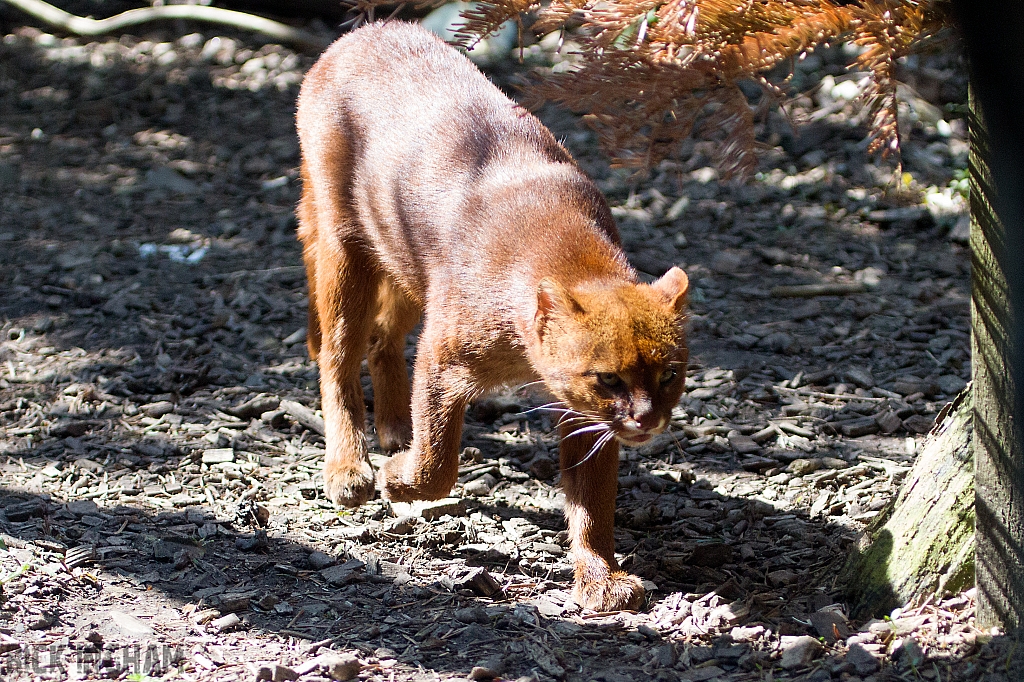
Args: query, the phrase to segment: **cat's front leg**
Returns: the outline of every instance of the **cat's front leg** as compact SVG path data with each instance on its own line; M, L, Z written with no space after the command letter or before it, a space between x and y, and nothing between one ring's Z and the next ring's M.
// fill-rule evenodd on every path
M561 427L560 457L563 487L566 497L565 510L575 570L574 600L583 607L599 611L613 611L639 608L643 605L645 593L640 580L620 569L614 555L614 514L618 480L619 444L613 439L594 451L599 438L591 433L573 435L571 427Z
M456 482L458 475L458 456L464 413L476 386L469 369L440 361L428 348L430 344L421 340L414 377L412 399L413 438L409 448L393 456L377 473L377 486L384 498L399 502L440 499L448 495Z

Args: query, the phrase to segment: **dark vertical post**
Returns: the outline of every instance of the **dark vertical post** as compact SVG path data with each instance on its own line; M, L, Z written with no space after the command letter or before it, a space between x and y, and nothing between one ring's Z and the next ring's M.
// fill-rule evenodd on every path
M1024 5L986 0L954 0L954 6L970 60L972 88L971 124L972 300L974 399L974 450L976 466L976 566L979 604L977 618L979 627L1017 628L1024 625L1024 444L1021 427L1024 404L1024 39Z

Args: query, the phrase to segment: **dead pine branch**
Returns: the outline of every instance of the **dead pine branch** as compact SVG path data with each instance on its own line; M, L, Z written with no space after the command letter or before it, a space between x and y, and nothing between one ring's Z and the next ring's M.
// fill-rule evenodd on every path
M40 0L0 0L47 24L80 36L94 36L112 33L129 27L160 20L182 19L227 25L236 28L257 32L284 43L293 44L307 50L318 52L324 49L329 43L320 37L306 31L275 21L247 13L202 5L169 5L134 9L103 19L76 16Z

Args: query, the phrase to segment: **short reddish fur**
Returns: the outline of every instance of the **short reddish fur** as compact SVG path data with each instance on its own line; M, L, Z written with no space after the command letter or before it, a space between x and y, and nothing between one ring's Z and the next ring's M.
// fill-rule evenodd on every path
M360 361L367 356L375 395L375 425L383 448L398 451L375 476L383 496L396 501L443 498L456 482L463 413L472 399L497 386L541 379L560 402L587 418L569 417L561 427L562 482L576 574L575 597L582 605L599 610L639 607L644 596L639 580L620 571L614 555L613 529L619 442L640 443L664 428L682 390L687 358L683 321L687 277L675 267L653 285L641 284L621 251L617 230L602 195L539 121L506 98L461 55L427 32L411 24L369 25L335 42L307 74L300 94L297 118L302 154L303 193L298 212L310 293L309 349L320 365L322 402L326 427L325 490L334 503L358 506L373 494L375 481L364 438L364 400L359 378ZM403 354L406 335L424 315L411 391Z

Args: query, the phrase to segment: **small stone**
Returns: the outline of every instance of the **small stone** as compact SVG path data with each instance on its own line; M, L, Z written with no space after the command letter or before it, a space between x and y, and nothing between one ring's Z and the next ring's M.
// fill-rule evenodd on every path
M919 644L915 638L908 636L896 641L892 646L890 654L892 660L902 667L918 667L924 662L924 654Z
M485 681L494 680L500 677L500 673L490 668L479 666L474 666L470 672L469 677L470 680L479 681Z
M752 642L759 638L766 630L764 626L756 625L755 626L737 627L732 628L730 632L730 637L737 642Z
M795 572L789 569L781 569L767 573L767 577L770 584L775 587L780 587L796 583L799 579L799 575Z
M289 667L279 664L274 664L272 667L272 674L271 678L272 682L290 682L299 678L299 673Z
M231 448L217 448L213 449L208 449L203 452L202 459L202 464L215 464L233 462L235 458L234 450Z
M529 469L532 475L541 480L549 480L555 477L559 470L559 466L557 462L549 457L545 456L536 457L530 464Z
M412 516L404 515L397 518L387 527L386 532L397 535L403 535L411 533L415 529L418 524L418 518Z
M490 620L484 608L479 606L457 609L454 614L455 618L460 622L469 624L470 623L489 624Z
M362 665L356 656L350 653L344 653L339 655L329 655L324 657L321 664L328 677L334 680L344 682L351 680L357 677L362 667Z
M307 558L308 564L315 570L321 570L337 563L337 558L320 551L313 551Z
M775 332L764 337L758 342L757 346L779 353L785 353L791 350L795 342L793 336L785 332Z
M821 469L823 464L819 458L810 459L800 458L792 461L786 468L786 471L796 476L803 476Z
M463 489L465 494L476 497L482 497L488 495L497 483L497 479L489 473L465 484Z
M636 627L638 632L651 641L656 641L661 639L661 633L655 629L645 624L641 624Z
M845 658L846 667L862 677L876 672L880 667L880 663L877 657L869 651L861 643L855 643L850 645Z
M100 512L97 504L92 500L78 500L67 503L67 510L76 516L99 515Z
M823 646L817 639L807 635L801 636L783 636L781 644L783 651L780 663L781 667L787 670L793 670L805 667L821 653Z

